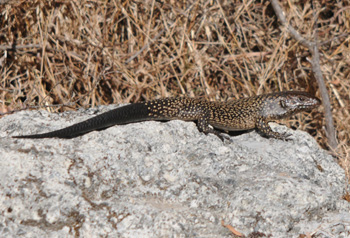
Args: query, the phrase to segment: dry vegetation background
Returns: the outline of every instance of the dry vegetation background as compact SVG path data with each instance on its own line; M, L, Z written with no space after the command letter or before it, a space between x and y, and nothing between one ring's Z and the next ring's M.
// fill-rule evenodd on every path
M58 0L0 0L0 112L4 114L25 109L39 108L55 112L106 104L133 102L163 97L182 95L204 97L210 100L225 100L283 90L299 90L308 91L320 97L317 84L311 68L309 51L293 39L277 19L269 1L185 0L136 0L132 1L110 0L82 0L78 1ZM331 100L339 145L338 157L348 176L350 164L350 77L350 0L291 1L279 1L289 23L296 28L303 37L313 40L313 28L317 27L322 70ZM285 122L291 127L309 131L325 149L329 148L325 139L323 107L317 110L296 116ZM314 18L316 12L316 24Z

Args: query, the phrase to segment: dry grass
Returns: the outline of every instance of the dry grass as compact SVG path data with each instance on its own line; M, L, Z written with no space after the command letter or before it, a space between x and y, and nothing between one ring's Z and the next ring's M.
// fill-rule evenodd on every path
M144 0L125 1L115 0L107 1L97 0L65 1L13 0L0 6L0 73L1 77L0 110L4 113L29 108L43 107L53 112L105 104L131 102L177 95L202 96L212 100L223 100L282 90L305 90L318 95L318 88L309 62L310 52L293 39L277 20L269 1L240 1L176 0L166 1ZM283 7L288 21L307 39L311 37L314 25L313 11L317 11L321 59L321 66L331 99L339 144L338 157L349 178L350 160L350 34L350 0L321 0L312 8L309 1L284 1ZM324 118L321 108L317 111L296 116L287 122L290 126L308 131L324 148L328 148L324 132ZM58 107L46 107L51 105L61 105Z

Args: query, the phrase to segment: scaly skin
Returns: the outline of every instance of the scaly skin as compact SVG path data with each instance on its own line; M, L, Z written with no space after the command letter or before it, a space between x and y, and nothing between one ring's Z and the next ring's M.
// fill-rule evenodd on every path
M104 113L87 120L59 130L41 134L18 136L14 136L14 138L50 138L54 137L61 138L73 138L87 133L91 131L104 129L114 125L118 125L151 120L173 120L196 121L199 130L205 134L212 133L216 135L223 140L223 135L213 128L220 129L226 131L231 131L255 129L267 137L279 139L287 139L288 135L281 134L273 131L267 123L277 119L285 118L300 112L309 110L317 107L321 104L319 99L305 92L287 91L289 92L283 92L259 95L227 102L212 102L201 99L188 98L184 97L178 98L166 98L145 102L126 105Z

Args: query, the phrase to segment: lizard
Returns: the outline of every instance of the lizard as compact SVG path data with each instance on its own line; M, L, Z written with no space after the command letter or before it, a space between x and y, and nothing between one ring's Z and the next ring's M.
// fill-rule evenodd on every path
M297 113L309 110L318 107L321 102L318 98L306 92L296 91L285 91L274 93L265 94L224 102L220 102L208 101L204 99L184 97L164 98L130 104L108 111L79 123L74 124L65 128L45 133L39 134L12 136L15 138L30 138L34 139L43 138L64 138L68 139L83 135L92 131L105 129L112 126L152 120L159 120L163 121L174 120L195 121L199 131L207 134L212 133L218 136L222 140L224 140L224 136L221 132L248 130L255 129L265 137L278 139L287 140L290 135L278 133L272 130L268 123L272 121L288 117Z

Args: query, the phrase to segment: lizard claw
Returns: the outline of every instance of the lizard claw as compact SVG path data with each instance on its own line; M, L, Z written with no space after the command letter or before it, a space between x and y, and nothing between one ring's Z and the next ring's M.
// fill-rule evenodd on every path
M277 139L280 139L286 141L290 141L293 139L289 137L292 135L286 132L285 132L281 134L280 133Z
M219 133L217 135L221 140L223 143L226 139L227 140L231 141L231 137L225 134Z

